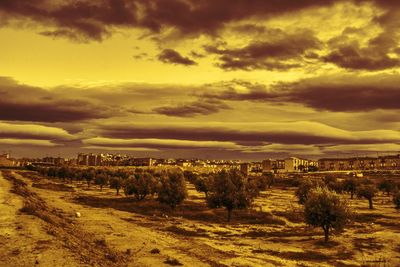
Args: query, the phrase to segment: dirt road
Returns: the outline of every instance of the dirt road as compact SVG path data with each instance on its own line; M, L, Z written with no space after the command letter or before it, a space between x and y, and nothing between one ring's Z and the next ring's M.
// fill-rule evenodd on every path
M45 232L43 225L44 222L35 217L18 212L23 206L23 199L15 194L11 193L12 185L10 181L6 180L0 171L0 262L0 266L8 267L13 266L19 267L30 266L84 266L75 260L72 253L63 247L61 243L52 236Z

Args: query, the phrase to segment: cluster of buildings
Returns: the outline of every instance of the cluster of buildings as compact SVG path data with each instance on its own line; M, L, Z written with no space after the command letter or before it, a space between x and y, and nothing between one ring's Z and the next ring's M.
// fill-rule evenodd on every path
M15 159L10 158L10 155L7 153L2 153L4 154L0 154L0 167L12 167L17 165L17 163Z
M285 172L301 172L324 171L381 171L400 170L400 154L396 155L391 155L372 157L361 157L339 158L323 158L316 160L303 159L295 157L291 157L284 159L267 159L262 162L262 168L264 172L284 173Z
M272 172L276 173L289 172L300 172L317 171L318 169L319 162L315 160L303 159L295 157L288 157L290 158L282 159L267 159L262 162L262 170L265 172Z
M400 170L400 154L396 155L392 155L373 157L364 157L342 158L325 158L318 160L318 169L321 171L335 171L368 170L376 171L383 170Z
M103 154L83 153L79 153L76 160L75 165L86 166L142 166L146 167L159 166L168 166L191 167L219 167L230 166L239 164L240 161L230 160L212 160L190 159L176 159L168 158L170 159L142 157L142 158L133 157L128 155L112 154Z
M322 158L318 160L313 160L294 157L290 157L283 159L267 159L260 162L243 162L239 160L213 160L191 159L159 159L146 157L142 158L138 158L127 155L113 154L105 154L79 153L76 158L67 159L60 157L46 157L39 159L12 159L8 153L0 154L0 167L14 167L32 164L44 166L58 166L62 165L79 166L139 166L146 167L169 166L175 166L185 168L199 169L204 168L210 171L217 171L222 169L237 168L247 174L259 174L264 172L283 173L326 171L383 171L400 170L400 154L372 157L329 158Z

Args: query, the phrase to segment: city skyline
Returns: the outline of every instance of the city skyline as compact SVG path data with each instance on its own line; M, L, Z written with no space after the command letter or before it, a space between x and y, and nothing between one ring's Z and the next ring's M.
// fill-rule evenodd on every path
M394 154L400 152L400 75L400 37L398 33L400 4L391 0L317 1L250 1L134 0L74 1L6 1L0 2L0 137L0 151L11 151L14 157L42 157L47 155L71 157L80 152L131 154L138 157L260 160L271 157L280 158L291 156L318 158L353 155Z

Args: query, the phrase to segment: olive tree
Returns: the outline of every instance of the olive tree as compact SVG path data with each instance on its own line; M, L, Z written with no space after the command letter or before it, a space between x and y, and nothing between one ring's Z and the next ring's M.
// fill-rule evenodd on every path
M105 186L108 182L108 175L105 173L102 172L97 174L96 175L94 179L94 182L95 184L100 186L100 190L102 191L104 185Z
M359 182L353 177L352 177L345 179L343 182L343 190L346 192L350 193L351 198L352 200L354 195L357 191L357 188L359 184Z
M344 199L343 201L336 192L325 187L318 187L311 190L308 194L307 200L305 201L304 208L305 221L308 224L315 227L320 227L324 230L325 242L328 242L329 238L329 234L331 229L340 230L344 227L350 216L350 212L348 204Z
M122 188L123 184L123 179L119 177L115 176L110 178L109 183L110 188L115 189L116 191L117 197L119 194L119 190Z
M309 179L307 178L303 180L302 180L299 185L296 191L295 192L296 197L298 198L298 202L303 205L306 201L308 197L308 193L312 190L311 189L315 188L315 184Z
M369 209L373 209L373 199L377 191L376 187L372 184L364 184L360 186L357 191L357 195L358 197L367 199L369 202Z
M393 196L393 202L395 206L395 208L399 210L400 208L400 191L396 192Z
M199 176L194 180L194 184L196 189L198 192L202 192L204 193L206 198L208 197L208 194L210 185L212 178L212 176L210 175L207 176L205 175L201 176Z
M222 207L226 208L227 212L227 220L230 221L231 219L232 211L235 209L241 209L248 208L252 203L255 197L258 195L259 191L257 184L244 177L242 173L237 170L233 169L229 171L224 170L214 174L213 178L211 181L207 199L207 203L210 208L217 208Z
M180 171L172 171L168 172L165 172L161 174L159 178L159 182L157 190L157 200L161 203L169 205L171 208L175 208L178 204L182 203L187 196L187 191L185 179L183 173Z
M155 186L156 186L154 177L149 173L147 172L135 172L132 176L127 179L124 184L124 189L125 195L134 195L137 200L140 201L146 198L146 196L154 193L155 191Z
M380 190L387 193L388 197L389 196L391 192L395 191L396 187L396 183L393 180L387 179L383 180L378 184L379 191Z

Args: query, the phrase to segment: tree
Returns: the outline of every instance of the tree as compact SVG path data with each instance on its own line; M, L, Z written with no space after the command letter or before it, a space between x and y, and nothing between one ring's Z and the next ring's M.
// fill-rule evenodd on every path
M124 193L127 195L135 195L136 199L140 201L146 198L147 195L152 194L155 192L155 180L153 176L149 173L145 172L135 172L135 174L133 175L125 181L124 188Z
M254 178L254 179L257 184L260 191L263 191L267 189L268 188L272 188L270 187L274 184L275 180L274 174L271 172L264 172L262 176L258 176Z
M232 211L235 209L241 209L248 208L252 203L254 199L258 194L259 190L256 183L252 182L247 178L238 170L233 169L229 171L224 170L219 172L214 175L211 181L208 195L207 199L207 203L210 208L217 208L222 207L226 208L227 212L227 218L229 222L231 219Z
M352 177L345 179L343 182L343 190L346 192L350 193L351 197L352 200L353 198L353 197L357 190L359 183L354 177Z
M187 192L185 179L182 172L178 171L172 171L170 172L166 172L161 175L159 185L157 189L157 200L161 203L168 204L171 208L175 208L178 204L182 203L187 196Z
M304 204L306 201L308 197L308 193L311 192L309 191L315 187L315 185L310 179L306 178L300 183L296 191L295 190L295 195L296 195L300 204Z
M396 184L393 180L387 179L386 179L382 181L378 184L379 191L380 190L387 193L388 197L392 191L393 192L396 188Z
M342 183L339 182L336 177L332 176L329 175L324 178L324 182L327 188L328 187L330 189L335 191L339 193L343 191Z
M187 170L186 169L183 173L184 176L186 180L187 181L193 184L195 183L198 177L199 176L195 173L191 171Z
M369 202L369 209L373 209L373 198L375 195L377 191L376 187L374 185L370 184L364 184L360 186L357 191L357 195L358 197L367 199Z
M400 191L396 192L393 196L393 202L395 206L396 209L400 209Z
M94 180L95 184L100 186L100 190L102 191L103 186L107 184L108 180L108 175L104 173L100 173L96 175Z
M88 187L90 187L90 184L93 179L94 179L95 175L96 174L94 169L93 168L89 168L89 169L84 170L82 174L84 179L86 180Z
M210 185L210 182L212 178L212 176L198 176L194 181L194 183L195 187L198 192L202 192L205 193L205 197L207 198L208 197L208 193Z
M119 193L119 190L122 188L123 182L122 178L115 176L114 176L110 178L109 184L110 188L115 189L116 189L116 194L118 197Z
M307 224L316 227L322 227L324 231L325 238L325 242L328 242L329 238L329 234L331 229L340 230L344 227L349 218L350 214L349 206L347 202L342 200L336 192L325 187L319 187L312 189L309 193L306 201L304 207L305 220Z

